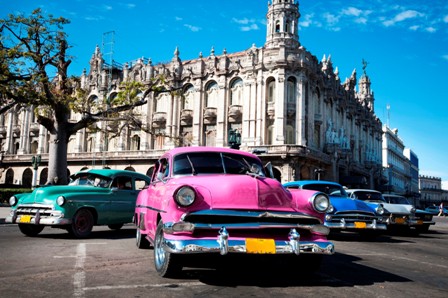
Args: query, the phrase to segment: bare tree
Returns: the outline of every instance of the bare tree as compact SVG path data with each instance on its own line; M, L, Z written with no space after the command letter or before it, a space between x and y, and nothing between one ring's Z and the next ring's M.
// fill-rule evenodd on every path
M68 179L67 174L67 151L69 138L79 130L85 128L90 127L98 121L120 121L142 127L142 123L133 112L135 107L146 104L146 95L150 92L173 92L162 87L164 83L163 78L156 78L146 85L136 82L124 82L118 97L110 103L93 103L88 101L87 90L81 90L78 77L68 77L68 68L72 60L66 52L70 47L67 41L67 36L62 27L70 22L62 17L56 18L51 15L44 16L41 9L35 9L28 18L21 15L10 15L5 19L0 20L0 114L18 106L33 106L37 121L41 125L47 129L50 135L48 169L48 181L58 184L66 184ZM77 122L69 121L71 111L78 113L82 116ZM143 92L143 96L137 96L137 92Z

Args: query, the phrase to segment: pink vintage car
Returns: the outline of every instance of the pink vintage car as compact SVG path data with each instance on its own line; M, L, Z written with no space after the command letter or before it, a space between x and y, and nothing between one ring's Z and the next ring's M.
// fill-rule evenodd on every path
M265 171L272 174L272 169L268 167L264 170L260 158L250 153L232 149L212 147L183 147L169 150L156 163L149 187L141 191L137 199L134 220L137 227L136 241L139 248L154 246L154 256L155 268L161 277L174 277L183 269L183 262L190 254L289 254L296 259L299 253L320 261L322 255L334 254L334 245L326 239L330 230L323 225L325 213L331 206L327 194L309 190L287 190L275 179L268 177Z

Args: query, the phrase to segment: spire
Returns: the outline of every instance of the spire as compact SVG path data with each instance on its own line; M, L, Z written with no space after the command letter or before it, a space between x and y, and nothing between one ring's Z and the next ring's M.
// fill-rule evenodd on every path
M295 0L271 0L273 2L268 4L267 23L266 47L277 47L280 45L284 45L288 47L296 47L300 46L299 40L298 27L300 15L299 10L299 3Z

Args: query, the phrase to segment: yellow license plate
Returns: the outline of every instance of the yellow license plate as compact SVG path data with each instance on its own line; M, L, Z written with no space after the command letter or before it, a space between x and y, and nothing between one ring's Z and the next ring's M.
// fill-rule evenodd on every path
M395 218L395 223L398 224L404 224L405 223L405 219L403 218Z
M18 222L23 223L30 223L31 221L31 216L29 215L23 215L20 217L20 221Z
M248 238L250 239L246 239L246 251L247 253L258 254L275 254L276 250L275 245L275 241L272 239L260 239Z
M365 229L366 227L366 223L364 222L354 222L355 229L356 228Z

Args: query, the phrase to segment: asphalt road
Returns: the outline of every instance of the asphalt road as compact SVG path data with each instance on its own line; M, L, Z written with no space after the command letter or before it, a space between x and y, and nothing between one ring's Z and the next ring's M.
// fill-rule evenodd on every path
M224 270L188 268L181 279L164 279L156 274L153 264L153 250L140 250L135 247L134 225L127 225L120 231L111 231L104 227L95 227L91 238L83 240L72 239L64 230L46 228L38 237L32 238L23 236L16 225L0 224L0 250L2 257L0 264L0 296L4 298L11 297L234 297L314 297L318 296L339 297L447 297L448 285L448 218L436 218L437 224L426 234L387 235L371 240L362 239L356 234L347 233L330 237L336 246L336 255L325 257L321 270L313 274L286 262L274 263L255 263L229 259Z

